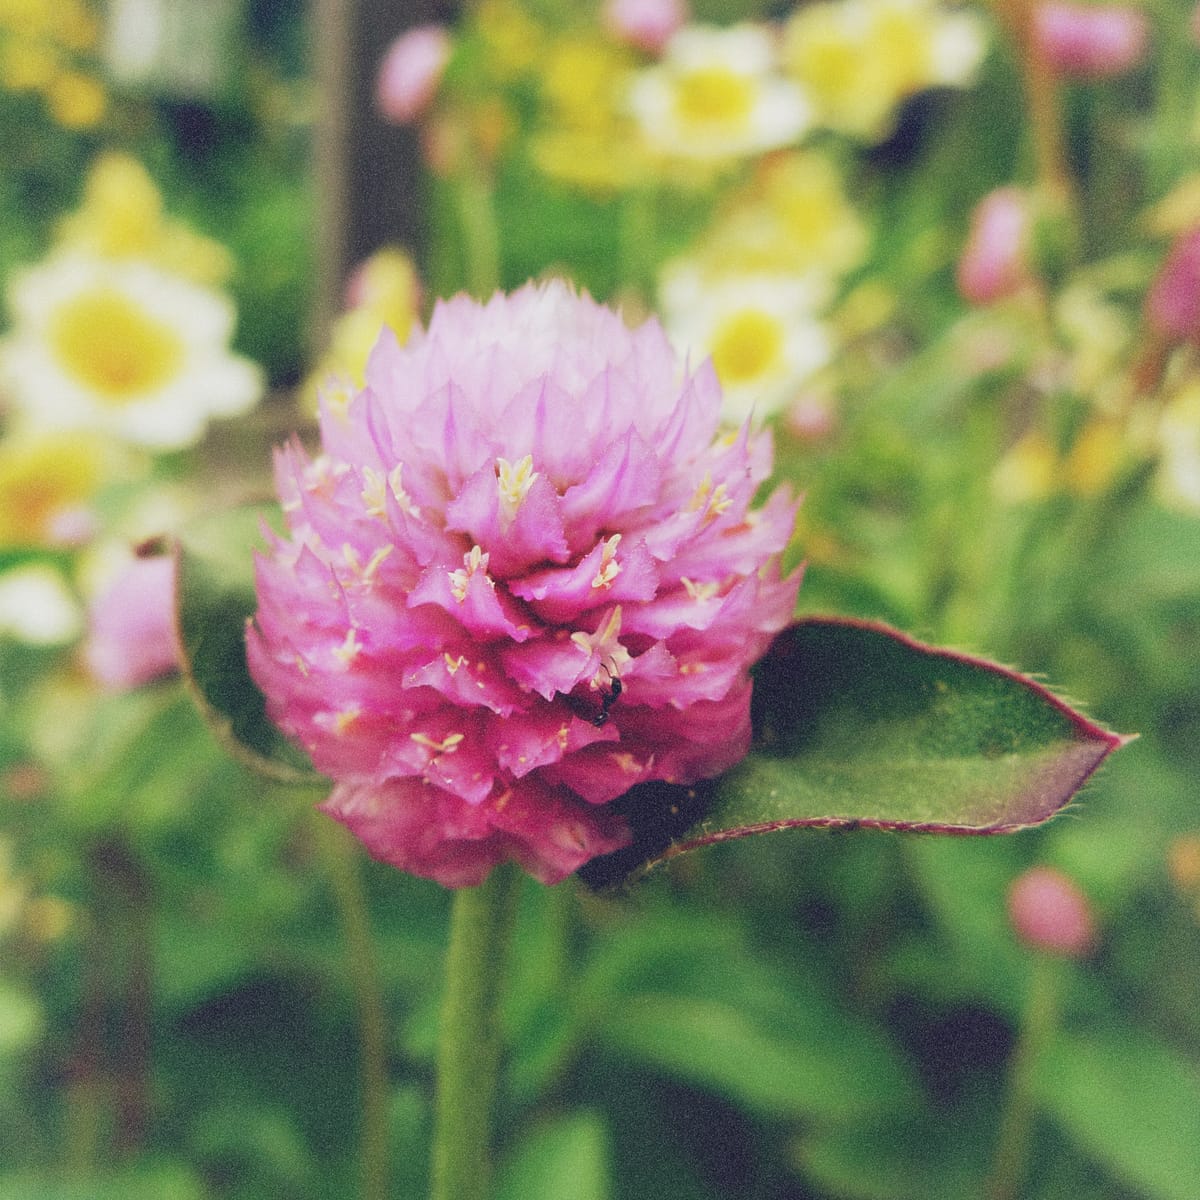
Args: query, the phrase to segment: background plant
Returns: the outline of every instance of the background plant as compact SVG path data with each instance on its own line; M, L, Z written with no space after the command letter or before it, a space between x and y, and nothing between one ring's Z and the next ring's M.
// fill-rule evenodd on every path
M625 896L523 886L503 1025L500 1196L963 1197L987 1180L1036 962L1007 926L1008 884L1035 862L1069 872L1092 901L1099 933L1089 957L1061 963L1059 1016L1028 1076L1034 1119L1026 1196L1195 1197L1198 1083L1196 809L1199 561L1194 329L1166 325L1145 306L1174 244L1197 224L1194 44L1186 5L1155 5L1146 56L1105 80L1034 71L1027 10L970 11L986 49L972 80L902 79L883 119L813 123L790 143L714 166L642 157L620 82L655 59L606 35L590 8L544 3L475 5L452 29L453 54L422 122L429 242L410 248L426 298L559 270L633 310L667 305L671 278L759 273L764 265L824 276L785 318L818 323L829 348L775 417L778 468L807 494L793 557L808 560L800 609L872 617L1042 674L1114 728L1141 732L1062 819L1018 838L935 842L887 834L787 833L678 858ZM251 69L231 72L217 93L181 100L164 82L123 83L89 50L108 99L94 126L63 129L40 92L2 92L4 276L57 246L98 150L125 150L146 168L168 218L227 246L239 316L236 348L264 365L274 393L257 414L178 452L66 471L69 499L94 514L84 543L21 529L0 546L0 587L48 570L73 621L41 641L0 602L0 748L4 785L0 896L0 1166L6 1196L336 1196L363 1186L362 1147L387 1147L387 1178L365 1174L373 1194L423 1195L446 895L353 854L309 809L319 794L263 785L216 745L177 679L101 694L76 651L104 549L172 530L214 503L263 490L267 445L311 411L291 390L310 368L302 334L307 290L303 26L247 10ZM1030 213L1014 289L984 306L963 301L955 275L977 203L999 187L1017 187ZM696 6L705 21L793 20L790 7ZM807 262L787 214L827 217L817 241L833 261ZM418 303L395 286L391 323ZM13 405L6 400L3 454L14 449ZM592 166L587 178L564 178L563 162Z

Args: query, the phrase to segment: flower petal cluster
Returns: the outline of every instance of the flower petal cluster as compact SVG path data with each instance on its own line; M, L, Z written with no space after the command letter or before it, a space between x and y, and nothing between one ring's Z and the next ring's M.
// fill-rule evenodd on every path
M263 388L262 372L252 363L229 352L236 311L229 297L138 259L106 259L84 254L61 253L15 276L8 292L15 328L0 346L0 381L28 428L42 430L88 430L154 450L180 449L199 439L210 417L239 415L257 403Z
M749 748L749 669L793 611L798 578L780 576L779 555L791 536L795 504L782 489L755 511L750 502L772 466L769 440L748 430L719 434L720 388L709 363L688 374L654 319L632 330L612 311L556 281L478 304L463 296L443 304L403 348L385 331L370 359L364 390L323 397L321 453L312 458L295 442L278 452L277 479L288 527L257 560L258 611L247 631L248 658L273 720L308 749L316 767L336 781L324 809L355 832L374 856L452 887L477 884L495 864L512 859L546 883L629 841L628 827L611 803L637 784L655 779L685 784L723 772Z

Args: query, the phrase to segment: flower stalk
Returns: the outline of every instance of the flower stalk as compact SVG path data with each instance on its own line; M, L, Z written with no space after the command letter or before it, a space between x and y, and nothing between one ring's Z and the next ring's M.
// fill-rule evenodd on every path
M500 1037L498 1010L521 876L516 866L508 862L496 868L481 885L455 891L451 917L438 1060L432 1159L432 1200L487 1200L491 1170L491 1120L500 1060Z
M361 1194L364 1200L387 1200L389 1172L387 1112L388 1096L385 1013L376 955L371 933L367 901L359 868L357 843L322 816L316 822L345 939L347 967L353 988L358 1018L361 1063L360 1078L362 1090L360 1148Z
M1028 1163L1034 1116L1034 1079L1038 1060L1053 1037L1059 1021L1064 978L1061 961L1040 954L1034 960L1030 989L1020 1030L1010 1063L1005 1103L1001 1118L991 1176L986 1193L987 1200L1020 1200Z

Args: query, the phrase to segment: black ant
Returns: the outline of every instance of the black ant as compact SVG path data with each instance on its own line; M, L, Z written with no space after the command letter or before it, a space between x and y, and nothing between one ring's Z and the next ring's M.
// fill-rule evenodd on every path
M597 728L603 727L608 722L611 709L623 692L623 686L620 676L607 666L603 666L609 677L609 683L606 689L602 690L600 710L596 712L579 697L568 695L564 697L571 711Z
M607 723L610 710L622 693L623 685L619 676L610 672L610 681L608 689L602 694L600 711L591 718L592 724L598 728Z

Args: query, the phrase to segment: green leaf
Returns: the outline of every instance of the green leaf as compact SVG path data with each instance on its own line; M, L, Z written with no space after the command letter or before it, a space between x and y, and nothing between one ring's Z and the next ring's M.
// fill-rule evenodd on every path
M234 756L251 768L280 782L302 784L320 780L305 756L267 718L264 698L249 674L245 649L245 625L256 609L253 552L262 542L261 524L277 510L268 506L248 505L191 522L174 547L177 566L177 623L185 675L198 705L216 736Z
M655 1068L659 1073L714 1092L752 1112L771 1117L805 1118L820 1122L859 1120L871 1114L907 1111L919 1092L907 1066L888 1041L812 975L782 971L755 952L735 923L721 923L706 914L694 918L648 919L624 927L598 948L580 977L579 1000L590 1035L620 1059Z
M642 813L634 824L636 845L622 854L625 866L650 865L694 848L741 836L796 827L865 827L943 833L1004 833L1039 825L1061 809L1111 751L1128 741L1095 725L1035 681L980 658L926 646L882 624L850 619L807 618L780 634L755 672L754 714L755 742L749 757L712 785L639 795L645 810L662 804L674 812L698 797L707 804L703 818L683 832L669 830L671 842L654 845L653 813Z
M608 1132L600 1116L592 1112L582 1112L559 1118L534 1130L522 1140L500 1173L496 1192L497 1200L607 1200L611 1192L609 1164L610 1153Z
M1200 1069L1157 1040L1127 1024L1115 1025L1085 1034L1061 1034L1040 1060L1034 1087L1041 1107L1114 1173L1154 1200L1194 1200L1200 1193Z

